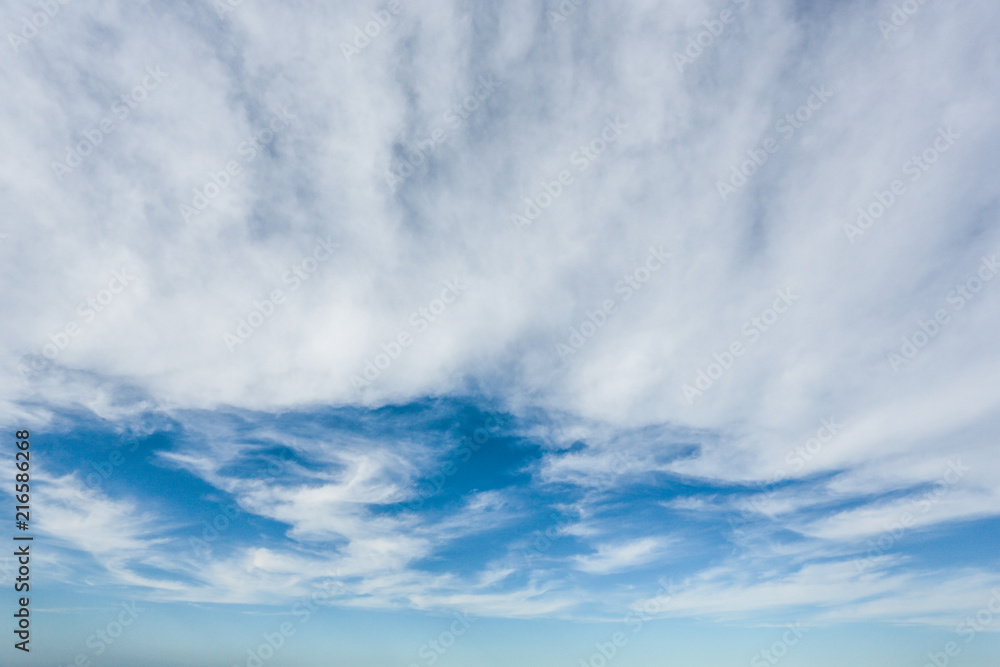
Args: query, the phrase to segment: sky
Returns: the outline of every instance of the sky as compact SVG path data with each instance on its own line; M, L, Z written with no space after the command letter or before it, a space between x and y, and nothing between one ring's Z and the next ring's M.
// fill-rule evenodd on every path
M30 528L0 538L31 535L30 652L15 648L17 541L0 558L6 626L2 665L533 667L995 666L1000 650L1000 240L999 5L991 1L565 0L340 2L0 0L0 134L0 295L1 497L14 514L18 432L30 431Z

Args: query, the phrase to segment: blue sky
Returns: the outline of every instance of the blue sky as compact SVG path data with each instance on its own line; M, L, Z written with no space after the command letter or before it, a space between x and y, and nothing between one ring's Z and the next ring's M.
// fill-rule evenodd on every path
M995 3L634 0L615 4L522 0L493 4L442 1L269 5L247 1L77 3L0 3L3 36L2 167L0 417L6 432L32 431L33 647L29 656L4 645L1 662L20 665L527 665L654 666L994 665L1000 650L999 324L1000 302L996 112L1000 70ZM16 563L7 555L0 578L10 586Z

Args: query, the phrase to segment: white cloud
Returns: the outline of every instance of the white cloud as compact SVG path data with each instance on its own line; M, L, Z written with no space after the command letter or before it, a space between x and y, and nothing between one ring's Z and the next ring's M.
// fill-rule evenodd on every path
M665 544L664 540L653 538L643 538L619 544L599 544L595 554L573 557L576 569L593 574L607 574L621 571L647 564L655 560L663 560Z
M698 3L587 5L554 30L537 4L515 1L482 16L451 0L407 2L395 25L349 62L337 48L370 8L344 2L304 9L246 3L221 20L207 4L188 14L166 4L105 3L87 19L71 4L5 64L5 83L19 94L0 101L5 189L0 304L10 323L0 338L0 401L6 423L42 424L81 404L103 418L129 423L145 410L254 408L273 413L305 406L374 406L463 392L486 392L519 415L554 414L534 481L584 487L583 510L602 492L658 474L737 484L768 481L829 414L849 427L793 477L824 480L768 498L773 524L839 549L872 533L906 504L884 496L934 482L949 458L960 457L973 468L960 488L921 518L920 527L996 514L1000 458L995 454L1000 278L958 305L948 296L1000 248L996 211L998 63L992 45L1000 10L994 3L926 4L900 33L884 40L874 22L892 3L840 3L828 8L819 33L807 2L755 3L683 73L672 58L700 28L706 9ZM288 525L297 540L344 539L343 571L378 578L431 552L436 532L411 516L373 518L368 509L407 499L410 481L437 461L433 445L417 442L382 448L358 439L311 449L325 470L279 486L220 473L244 450L227 442L165 455L169 461L236 497L249 510ZM50 530L85 552L156 550L152 531L126 502L89 494L64 477L64 490L48 497ZM804 102L814 86L834 93L735 194L722 202L716 184L769 136L783 137L777 123ZM384 176L473 91L480 76L495 76L500 85L392 194ZM54 171L152 66L168 76L61 179ZM629 567L658 552L640 541L604 544L574 562L592 573ZM907 191L852 245L842 226L899 178ZM791 602L815 594L842 602L840 571L823 570L823 586L793 579L763 592ZM567 169L575 180L520 234L509 218ZM479 512L509 522L518 509L484 494L442 525L466 535ZM894 371L887 358L942 308L950 318L910 362ZM480 608L520 612L564 609L569 603L541 600L542 584L516 598L479 599ZM620 136L580 172L572 156L617 115L627 124ZM940 127L959 133L954 145L915 180L904 164L933 144ZM180 212L232 160L241 170L192 221ZM555 350L611 299L616 309L567 360ZM746 348L689 404L683 392L736 342ZM789 288L799 297L793 307L752 336L743 330ZM638 289L631 287L651 245L668 248L670 259ZM285 104L295 115L287 127L249 153L245 148ZM99 310L91 304L124 266L138 277ZM263 324L231 352L224 341L259 307ZM460 298L435 314L443 282L457 277L470 285ZM308 269L319 238L340 244L330 258ZM804 520L795 509L838 505L821 519ZM626 451L637 463L608 477L615 456ZM600 527L581 520L576 535L606 539ZM362 389L351 381L375 363L378 376ZM722 597L726 604L751 607L748 597ZM698 513L696 501L676 501L670 506ZM425 599L466 600L458 592ZM414 342L391 352L403 333ZM260 305L281 289L281 304ZM580 438L589 448L565 453Z
M150 513L140 511L134 502L109 498L106 494L88 488L75 476L49 477L39 474L34 497L39 507L37 528L54 540L71 546L106 561L120 561L166 541L161 538L154 538L154 517Z

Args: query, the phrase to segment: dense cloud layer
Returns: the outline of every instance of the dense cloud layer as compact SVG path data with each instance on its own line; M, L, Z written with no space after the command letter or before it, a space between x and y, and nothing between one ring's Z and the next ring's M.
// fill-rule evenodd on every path
M271 413L321 406L382 406L444 395L475 396L525 420L516 431L545 450L531 468L531 485L569 484L584 491L568 505L580 520L559 530L587 537L588 548L561 561L569 569L597 575L661 561L687 543L675 534L613 535L612 521L586 519L605 491L662 474L705 484L664 503L704 519L732 512L737 501L719 488L749 483L753 522L737 536L747 550L722 570L701 572L691 584L740 592L715 604L733 612L776 592L732 577L757 558L809 562L811 586L786 599L850 602L863 596L844 584L865 539L878 538L933 487L946 491L912 520L919 529L994 516L998 498L1000 238L997 228L999 54L993 44L1000 7L988 2L903 4L916 10L893 16L893 3L718 2L536 3L519 0L494 7L430 1L275 6L219 2L67 4L33 32L20 22L31 10L8 7L4 21L14 30L1 71L8 94L0 104L5 212L2 229L2 399L10 422L42 424L77 404L115 423L156 408L186 424L192 410L243 409ZM422 443L401 457L372 445L329 455L321 489L234 479L221 470L241 449L162 453L163 458L238 499L244 509L286 524L296 541L334 533L348 540L340 566L380 591L403 584L377 578L409 567L444 534L460 534L472 510L507 506L503 497L469 495L455 517L368 519L372 507L408 499L405 484L433 471L435 443ZM567 609L587 595L528 604L539 576L506 601L476 600L481 613L526 615ZM872 616L928 615L951 608L933 588L924 601L865 607ZM460 602L454 582L437 583L405 602L419 606ZM332 576L325 566L265 559L268 571ZM878 574L886 592L914 589L914 573ZM995 574L954 570L964 592L995 579ZM156 551L139 517L133 519L135 550ZM119 509L94 495L94 518L113 521ZM676 609L709 614L719 609L679 597ZM609 478L604 472L625 451L634 463ZM802 539L791 547L771 541L783 529ZM57 506L79 506L85 496L51 498Z

